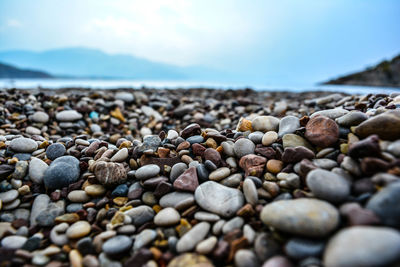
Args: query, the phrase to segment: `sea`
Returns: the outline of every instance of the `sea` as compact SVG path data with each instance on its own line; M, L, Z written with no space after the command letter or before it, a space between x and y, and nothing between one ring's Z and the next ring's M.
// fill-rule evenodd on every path
M317 91L340 92L351 94L359 94L380 93L389 94L395 92L400 93L400 88L388 87L361 86L339 85L300 84L281 84L277 85L273 84L232 83L196 81L173 81L169 80L165 81L157 80L140 80L118 79L0 79L0 89L18 88L23 89L35 89L42 88L51 89L76 88L101 89L130 88L136 89L145 88L168 89L185 88L183 89L194 88L201 88L222 89L226 90L231 89L240 89L249 88L258 91L275 91L296 92Z

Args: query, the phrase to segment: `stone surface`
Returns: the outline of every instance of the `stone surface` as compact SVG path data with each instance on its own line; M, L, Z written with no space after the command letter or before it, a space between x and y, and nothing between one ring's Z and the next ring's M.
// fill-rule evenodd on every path
M179 190L193 192L195 191L199 184L198 178L197 175L196 167L191 167L185 171L178 177L176 179L173 184L174 188L178 189Z
M47 158L51 160L55 160L55 159L64 155L66 151L66 149L64 145L59 143L53 143L55 144L51 144L46 150L46 154Z
M255 145L251 140L244 138L240 138L240 139L236 141L233 148L234 150L235 155L240 158L246 155L250 154L254 154L255 146Z
M374 116L365 121L358 125L355 129L355 133L359 136L363 138L367 137L370 135L374 134L378 135L381 139L388 140L396 140L400 135L400 110L395 110L393 111L389 111L379 115Z
M300 129L300 123L299 118L298 118L294 116L287 116L283 118L282 118L279 123L279 130L278 134L279 138L283 137L285 134L294 133L299 127Z
M315 169L308 173L306 180L307 185L315 197L326 200L333 203L339 203L345 201L349 197L350 193L350 185L348 181L343 177L339 175L332 172L321 169Z
M244 199L243 195L239 190L227 187L212 181L210 181L202 184L196 189L195 194L195 199L197 204L203 209L217 214L224 217L230 217L234 215L244 204Z
M103 244L102 248L105 253L109 255L115 255L120 254L129 250L132 246L132 240L128 236L122 235L118 235L109 239Z
M75 110L67 110L59 112L56 114L56 118L58 121L65 122L75 121L81 119L83 116Z
M338 141L339 135L339 128L335 122L331 119L327 117L321 116L315 116L310 119L306 126L305 138L313 144L319 147L325 148L334 145Z
M75 239L80 238L89 234L91 230L91 227L89 223L85 221L79 221L77 222L76 222L69 227L66 232L67 237L71 239Z
M39 184L43 183L43 180L44 174L48 167L49 167L45 162L38 158L34 157L33 156L29 164L29 176L32 181Z
M158 175L160 171L160 167L158 165L154 164L151 164L140 167L135 174L136 178L140 180L145 180L154 177Z
M176 246L177 252L181 253L190 251L194 249L198 243L202 241L206 236L209 232L210 228L210 224L206 222L201 222L197 224L190 230L184 235L180 238Z
M109 186L121 184L126 182L127 178L127 174L124 166L120 163L110 162L100 161L96 163L96 165L94 171L97 180L102 184L106 186Z
M45 186L50 189L60 189L63 187L65 187L74 182L78 179L80 174L79 161L75 157L69 156L62 156L53 161L44 173L44 178L43 176Z
M331 238L324 252L324 265L328 267L341 266L390 266L390 264L400 260L400 235L398 231L384 227L358 226L343 229Z
M179 223L181 217L179 213L174 208L169 207L162 209L154 218L154 223L158 226L167 226L174 225Z
M11 149L16 152L25 153L29 153L34 151L38 148L38 144L33 140L29 138L19 137L21 138L16 138L11 141L10 146Z
M273 202L264 206L260 216L261 220L266 224L284 232L311 237L322 237L327 235L333 231L339 224L339 214L336 208L327 202L315 199L296 199L294 200L282 200Z
M272 131L277 131L279 124L279 119L272 116L258 116L252 120L252 127L254 131L259 131L263 132Z

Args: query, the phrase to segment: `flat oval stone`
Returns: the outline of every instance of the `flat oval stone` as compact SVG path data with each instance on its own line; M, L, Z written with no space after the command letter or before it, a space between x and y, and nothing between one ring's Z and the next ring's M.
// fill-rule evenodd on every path
M124 165L121 163L120 163L100 161L96 163L94 171L97 180L102 184L106 186L109 186L121 184L125 183L127 179L127 174Z
M345 267L360 266L388 266L400 260L400 236L399 232L393 229L386 227L358 226L341 229L339 232L330 239L324 253L324 258L323 262L326 267L332 267L341 266Z
M144 205L140 205L142 206L135 207L124 212L124 214L129 216L132 220L132 223L136 226L140 226L147 222L152 221L154 217L154 211L151 207Z
M355 129L356 135L364 138L369 136L373 134L377 134L381 139L388 140L395 140L399 138L400 134L400 110L394 110L392 111L388 111L382 114L372 117L358 125Z
M352 111L336 119L336 122L340 125L345 127L349 127L358 125L362 122L368 119L368 117L364 112L358 111Z
M174 164L171 169L170 174L170 181L172 182L176 181L174 180L179 177L188 167L185 163L181 162Z
M56 120L63 122L68 122L78 120L82 118L83 116L75 110L67 110L59 112L56 115Z
M122 235L118 235L109 239L103 244L102 249L106 254L111 255L116 255L124 252L129 250L132 246L132 240L128 236Z
M46 113L42 111L37 111L29 117L31 121L32 120L34 122L40 123L44 123L48 122L49 118L49 115Z
M9 203L15 200L19 195L18 191L14 189L11 189L11 190L4 192L0 193L0 200L4 203L2 204Z
M20 249L26 242L28 240L27 237L14 235L12 236L8 236L2 239L1 242L2 247L10 249Z
M286 243L285 247L285 251L288 256L294 259L299 260L309 257L319 257L322 253L325 246L325 244L323 241L310 239L298 238L292 238Z
M206 222L201 222L197 224L185 234L181 237L176 246L177 253L181 253L193 250L199 242L200 242L206 237L209 232L210 228L210 224Z
M35 183L41 184L43 181L44 174L48 167L49 167L45 162L38 158L34 157L33 156L29 164L29 176L31 180Z
M142 180L148 179L154 177L158 175L160 171L160 167L158 165L154 164L151 164L140 167L136 172L135 175L137 179Z
M172 192L165 195L160 199L159 204L163 207L172 207L178 210L186 208L194 204L195 200L193 194L189 193L181 192Z
M250 154L254 154L255 146L255 144L250 140L245 138L241 138L235 142L234 147L234 152L236 156L240 158L246 155Z
M262 138L262 143L264 146L268 146L274 143L278 138L278 134L274 131L269 131L265 133Z
M89 234L91 230L91 228L90 224L86 221L79 221L77 222L76 222L69 227L66 232L67 237L71 239L75 239L80 238Z
M236 189L230 188L220 184L212 181L209 181L202 184L196 189L195 194L195 199L197 204L203 209L207 211L212 212L221 216L226 217L230 217L234 215L244 204L244 198L242 192Z
M367 209L371 210L381 219L382 223L388 226L395 227L400 227L400 211L399 207L400 199L400 182L396 182L390 184L371 197L366 206Z
M158 226L168 226L178 224L180 220L180 215L175 209L171 207L168 207L163 209L159 212L157 214L154 218L154 223Z
M128 150L127 148L123 148L117 152L110 160L110 161L115 162L121 162L125 161L128 157L129 153L128 155Z
M30 153L34 151L38 148L38 144L33 140L29 138L20 137L12 140L10 144L10 147L13 151L23 153Z
M279 124L279 119L272 116L258 116L252 120L252 127L254 131L259 131L263 132L272 131L277 131Z
M276 201L266 205L263 209L260 216L261 220L266 224L284 232L312 237L322 237L327 235L337 227L340 219L338 210L332 205L327 202L315 199L311 199L301 198L302 199L284 200Z
M321 116L315 116L308 121L306 128L305 137L313 144L317 146L322 148L329 147L333 145L338 141L339 135L339 128L337 124L331 119L327 117Z
M256 205L258 201L258 196L256 187L254 183L251 179L245 179L244 183L243 184L243 191L245 198L248 203L252 205Z
M50 167L46 169L43 177L45 186L50 189L60 189L67 186L72 183L73 183L79 178L80 172L79 164L79 160L72 156L63 156L56 159L51 163Z
M66 149L64 145L59 143L54 143L47 147L46 151L46 155L48 159L53 160L64 155L66 151Z
M229 176L230 172L230 169L226 167L222 167L218 169L217 169L209 174L209 179L213 181L219 181Z
M326 170L320 169L315 169L308 173L306 180L307 185L311 191L317 198L326 200L333 203L339 203L345 200L349 197L350 193L350 185L348 181L343 177L335 173Z
M279 123L279 130L278 134L279 138L280 138L286 134L293 133L299 128L300 128L300 119L294 116L287 116L283 118L282 118Z
M349 111L342 108L336 108L332 109L329 109L318 111L314 113L309 117L312 118L313 118L320 115L323 116L327 117L331 119L335 119L342 116L343 116L350 112Z

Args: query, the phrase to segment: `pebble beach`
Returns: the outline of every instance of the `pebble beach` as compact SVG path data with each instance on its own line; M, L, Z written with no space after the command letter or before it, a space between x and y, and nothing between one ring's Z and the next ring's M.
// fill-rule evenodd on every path
M297 93L242 90L180 89L95 90L73 89L47 90L12 90L0 90L0 266L96 267L100 266L195 267L227 266L248 267L283 267L400 266L400 93L353 95L343 93L311 92Z

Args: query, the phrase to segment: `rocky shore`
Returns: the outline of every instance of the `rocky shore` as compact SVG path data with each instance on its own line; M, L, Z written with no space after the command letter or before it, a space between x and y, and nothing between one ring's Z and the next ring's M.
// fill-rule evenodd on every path
M319 266L400 266L400 94L351 95L317 92L299 93L257 92L250 90L115 90L97 91L71 90L0 91L0 266L145 266L152 267L215 266L262 267Z

